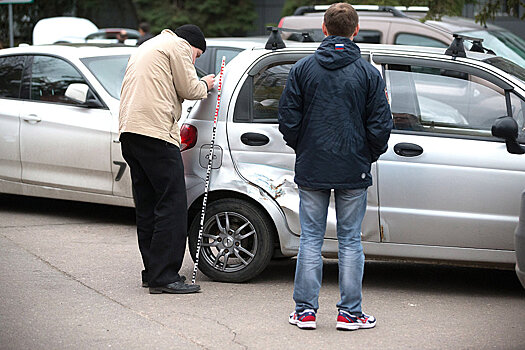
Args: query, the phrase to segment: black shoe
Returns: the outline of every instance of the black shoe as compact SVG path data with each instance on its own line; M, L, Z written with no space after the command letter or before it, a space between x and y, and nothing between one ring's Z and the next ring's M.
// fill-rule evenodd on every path
M142 287L147 288L149 287L149 283L146 281L142 281ZM186 281L186 277L184 276L180 276L181 280L180 278L180 281L184 282Z
M152 294L170 293L171 294L185 294L198 292L200 290L200 286L195 284L187 284L182 281L177 281L164 286L156 287L149 287L149 293Z

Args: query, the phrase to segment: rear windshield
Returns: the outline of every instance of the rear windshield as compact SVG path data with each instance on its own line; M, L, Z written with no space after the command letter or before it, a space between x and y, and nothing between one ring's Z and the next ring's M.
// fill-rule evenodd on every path
M120 99L120 91L126 68L130 55L120 55L118 56L103 56L86 58L80 59L109 94L116 99Z
M483 61L492 65L519 79L525 84L525 69L514 63L504 58L500 57L494 57L483 60Z

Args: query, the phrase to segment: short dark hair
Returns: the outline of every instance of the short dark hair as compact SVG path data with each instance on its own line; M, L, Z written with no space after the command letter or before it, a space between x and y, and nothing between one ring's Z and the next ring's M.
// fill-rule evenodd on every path
M150 26L148 22L142 22L139 24L139 28L146 33L148 33L150 30Z
M330 35L333 35L345 37L350 37L354 32L358 24L359 19L356 11L350 4L346 3L335 3L329 7L325 13L324 18L324 22L327 30Z

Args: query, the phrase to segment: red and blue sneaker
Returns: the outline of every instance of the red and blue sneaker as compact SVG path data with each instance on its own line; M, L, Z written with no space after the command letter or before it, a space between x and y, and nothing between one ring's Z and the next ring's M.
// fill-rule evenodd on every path
M376 324L376 320L374 316L364 314L364 313L358 316L353 315L348 312L343 310L339 310L339 313L337 319L337 323L336 328L339 330L356 330L360 328L373 328Z
M307 309L299 313L295 312L295 311L290 314L289 319L289 323L297 326L302 329L316 329L316 314L314 310L310 309Z

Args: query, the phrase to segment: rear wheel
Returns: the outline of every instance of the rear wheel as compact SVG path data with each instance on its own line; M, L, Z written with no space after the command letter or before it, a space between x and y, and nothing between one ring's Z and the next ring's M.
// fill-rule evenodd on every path
M273 254L273 230L271 224L264 214L255 206L247 201L236 199L221 199L209 204L206 211L199 262L199 269L206 275L215 280L225 282L243 282L256 276L266 268ZM189 236L189 245L191 256L195 260L200 222L200 215L197 215L191 224Z

